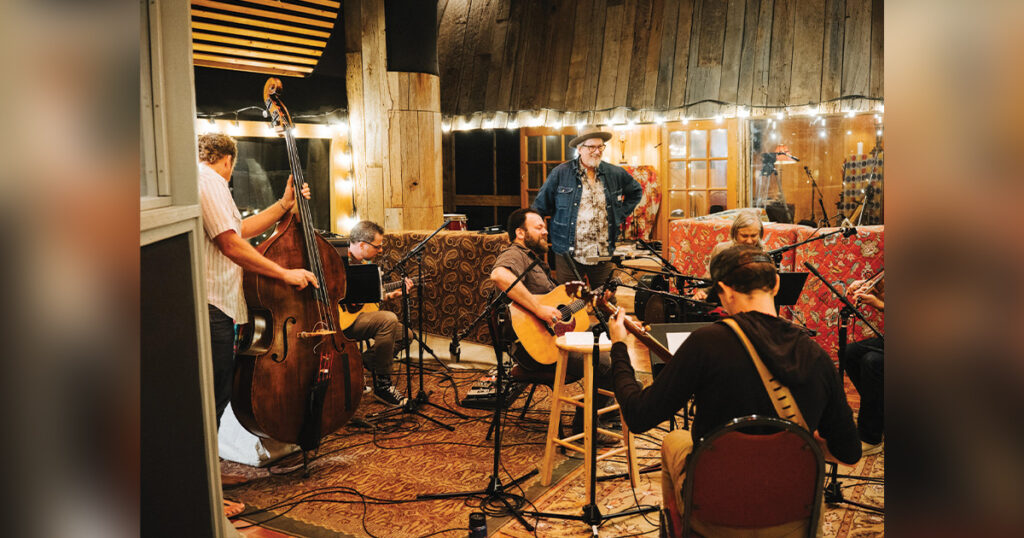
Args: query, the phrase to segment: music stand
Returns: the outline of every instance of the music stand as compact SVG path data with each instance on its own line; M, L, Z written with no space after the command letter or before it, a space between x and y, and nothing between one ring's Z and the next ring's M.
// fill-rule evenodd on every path
M785 306L792 306L796 304L799 299L801 293L808 276L807 272L779 272L780 285L779 290L774 299L776 307Z
M338 303L348 305L361 305L381 302L383 294L382 275L378 265L370 263L363 264L351 264L346 266L346 293L344 298Z

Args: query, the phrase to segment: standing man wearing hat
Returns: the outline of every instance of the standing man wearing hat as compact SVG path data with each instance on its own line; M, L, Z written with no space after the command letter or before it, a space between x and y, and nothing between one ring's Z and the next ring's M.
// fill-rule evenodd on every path
M602 161L602 153L613 134L590 127L568 143L578 152L578 158L563 163L554 168L541 188L531 208L543 216L550 216L549 236L552 250L558 257L555 265L557 280L562 283L576 279L564 256L572 257L581 275L586 276L592 286L604 285L614 265L609 262L588 263L588 258L612 255L619 227L641 201L643 187L622 168Z

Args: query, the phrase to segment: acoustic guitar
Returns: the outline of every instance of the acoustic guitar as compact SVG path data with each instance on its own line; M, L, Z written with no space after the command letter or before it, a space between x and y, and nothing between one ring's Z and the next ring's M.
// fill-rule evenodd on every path
M576 281L563 284L538 299L541 304L557 308L562 314L562 319L552 325L538 318L531 312L513 302L509 306L511 325L520 343L533 359L542 364L555 364L561 355L556 343L557 337L569 332L586 330L589 326L589 317L585 309L588 303L579 296L586 287L584 283Z
M343 331L350 327L361 313L379 311L379 303L367 303L351 304L341 303L339 306L339 327ZM392 282L383 285L382 290L382 294L386 294L402 288L403 280L398 281ZM418 276L411 279L414 285L418 283L421 277Z

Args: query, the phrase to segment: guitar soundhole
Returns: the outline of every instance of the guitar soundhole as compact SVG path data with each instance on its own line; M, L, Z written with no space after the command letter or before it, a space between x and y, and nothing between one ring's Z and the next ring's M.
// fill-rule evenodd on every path
M565 309L565 305L558 305L557 307L563 314L563 318L554 324L553 330L556 336L561 336L568 332L574 332L576 325L576 321L571 312L569 312Z

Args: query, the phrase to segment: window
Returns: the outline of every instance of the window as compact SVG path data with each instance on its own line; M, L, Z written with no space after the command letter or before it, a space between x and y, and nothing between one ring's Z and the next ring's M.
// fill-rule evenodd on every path
M676 217L698 217L737 206L736 119L721 123L709 120L667 124L666 129L667 146L664 151L667 173L666 206L664 214Z
M504 225L510 213L520 207L519 162L519 133L514 130L501 129L497 130L463 131L453 133L452 138L454 153L455 211L466 216L468 228L474 230L493 225Z
M232 196L244 219L270 206L283 196L291 170L286 145L283 139L276 137L237 137L238 157L230 185ZM303 178L310 187L311 193L310 206L314 228L321 230L331 230L329 173L330 169L330 139L296 138L296 145L299 161L304 165ZM249 240L255 245L269 237L274 232L272 228Z
M521 183L521 194L523 207L530 207L551 170L563 162L573 159L577 156L575 149L567 145L577 135L573 133L566 133L562 130L539 128L523 128L521 137L522 151L525 156L521 172L524 179Z

